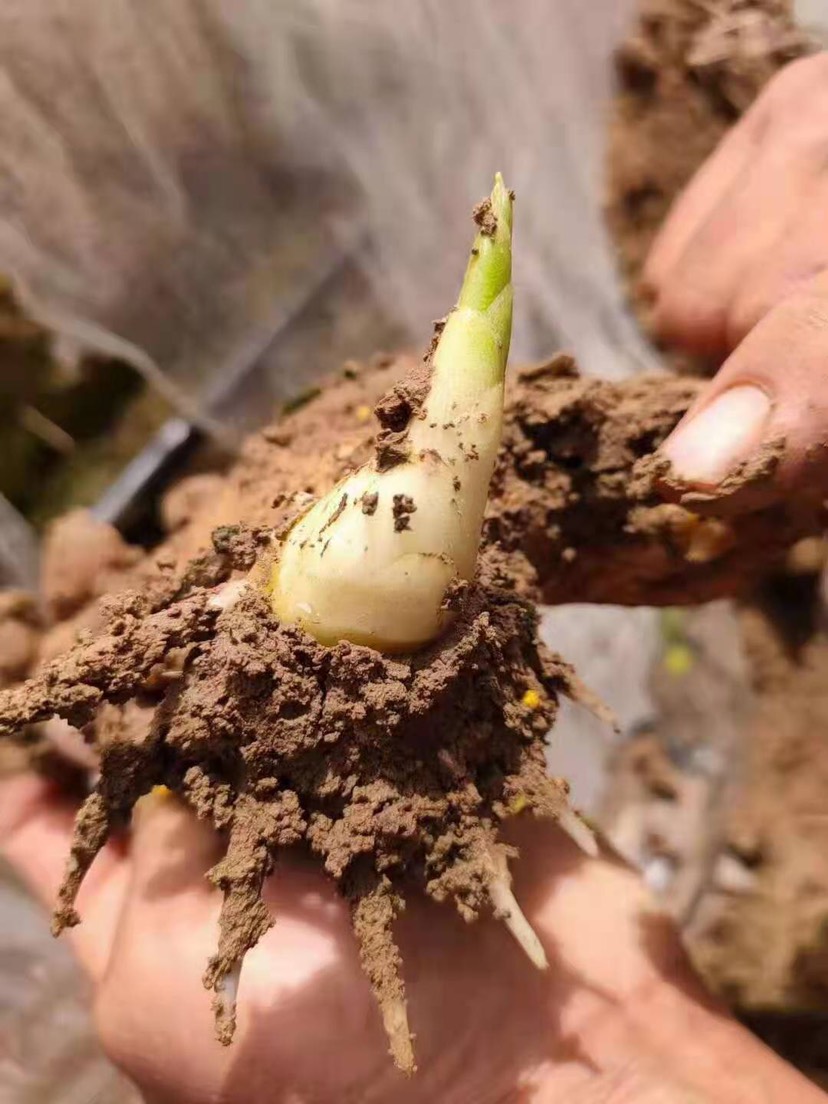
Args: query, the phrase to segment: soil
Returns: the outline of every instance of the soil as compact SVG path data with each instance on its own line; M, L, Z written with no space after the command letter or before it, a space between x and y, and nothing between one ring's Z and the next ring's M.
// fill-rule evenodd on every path
M82 730L96 717L103 702L119 703L137 695L146 703L175 650L188 649L180 678L166 683L145 731L99 728L100 780L79 813L70 862L53 921L56 932L79 921L73 902L83 876L111 832L126 822L138 797L164 784L227 835L227 854L210 875L224 894L219 950L208 966L204 984L216 991L219 1038L232 1038L235 1010L223 997L226 982L271 922L259 892L280 848L306 843L351 900L363 957L387 1024L395 1023L403 989L390 927L412 882L472 919L491 904L492 887L511 852L498 841L498 826L517 802L541 815L556 816L566 808L567 784L545 775L545 740L561 693L580 696L573 671L539 645L534 607L498 585L484 558L478 583L467 594L459 617L443 640L414 656L390 659L370 649L345 643L326 649L301 632L276 622L263 595L252 585L224 609L212 591L183 579L164 579L152 593L130 591L108 601L105 631L62 657L2 700L2 727L11 732L57 714ZM215 556L213 582L249 567L250 555L237 555L241 544ZM402 1069L411 1070L415 1061L407 1028L391 1034L392 1053Z
M795 24L792 0L713 0L709 4L688 0L643 0L635 28L616 53L615 64L618 86L608 140L606 217L634 309L647 330L648 299L638 281L648 251L674 199L725 134L782 66L811 49L807 36ZM677 369L703 374L716 366L670 349L669 358Z
M808 1035L828 1030L828 725L828 637L816 620L818 575L777 577L765 590L761 604L742 610L741 617L756 699L743 736L743 775L730 804L726 841L729 852L751 871L750 885L742 893L708 893L691 928L691 951L706 980L736 1009L759 1025L773 1019L776 1043L795 1060L804 1042L802 1017L809 1017ZM828 1069L825 1051L808 1057L807 1070L828 1087ZM781 1025L782 1013L792 1016L786 1045Z
M100 779L79 813L71 859L55 915L55 931L78 922L73 902L83 876L111 832L126 823L138 798L160 784L169 787L226 835L227 854L210 875L224 893L219 950L206 969L222 1040L232 1037L234 980L244 955L271 923L258 894L282 847L302 845L314 852L351 902L363 963L377 995L397 1063L409 1071L415 1063L404 1015L401 965L390 927L408 892L418 886L472 919L500 895L512 854L498 841L499 822L520 808L555 817L566 811L567 784L545 775L545 741L561 694L587 699L570 668L539 643L533 598L639 601L645 593L688 599L733 590L748 561L755 576L776 564L795 535L818 529L819 517L760 509L743 519L737 532L715 517L727 538L702 536L712 521L661 499L657 484L664 474L652 454L697 393L696 383L659 377L616 384L581 379L568 356L520 372L510 389L504 444L494 478L477 581L450 599L457 619L441 641L414 656L390 658L350 643L325 648L295 628L280 626L248 571L268 558L297 511L374 453L392 410L411 403L399 376L416 361L383 357L363 369L353 364L308 404L251 438L218 496L201 496L164 545L139 563L111 534L92 540L78 518L65 522L64 556L46 556L50 614L66 619L44 638L40 654L55 654L54 636L84 626L76 646L40 666L28 683L0 694L0 735L27 733L56 714L81 731L100 756ZM380 401L378 433L364 411L389 390L393 398ZM396 503L394 525L409 523L413 503ZM113 592L95 606L80 604L104 585ZM93 547L93 556L74 557L72 548Z
M696 381L644 376L618 384L580 377L572 358L562 355L515 373L507 390L503 443L493 481L483 537L521 594L551 603L605 601L623 604L688 604L746 590L783 560L792 541L820 528L819 510L788 503L746 512L735 526L721 516L715 500L688 508L680 502L665 502L664 487L670 476L652 456L699 392ZM200 509L143 563L142 572L151 574L159 558L181 567L205 548L216 526L237 523L280 532L303 503L302 496L318 497L350 471L371 458L402 395L413 392L399 381L421 369L415 358L382 356L366 365L349 364L311 402L249 438L220 492L206 496ZM733 484L754 490L771 472L767 469L745 471ZM395 431L403 436L412 405L406 398L407 413ZM376 405L380 432L370 414Z

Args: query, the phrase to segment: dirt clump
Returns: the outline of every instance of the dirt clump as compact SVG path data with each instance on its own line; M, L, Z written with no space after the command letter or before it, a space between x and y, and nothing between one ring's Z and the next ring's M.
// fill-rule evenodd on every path
M492 209L491 200L488 197L476 205L473 210L473 218L482 233L490 237L495 234L497 227L497 219Z
M412 497L408 495L399 494L394 496L392 510L395 531L400 532L411 528L411 515L416 512L417 507Z
M224 895L218 952L208 966L204 982L215 991L220 1039L232 1037L235 1008L225 995L245 953L272 923L259 893L282 848L302 843L314 852L351 901L364 961L392 1034L392 1050L402 1068L413 1068L413 1052L400 1007L403 990L390 927L409 884L418 885L437 900L450 902L467 920L492 907L492 896L506 878L504 862L511 854L498 839L498 827L517 802L541 815L559 816L567 810L567 786L545 774L545 739L562 693L578 697L578 683L569 667L539 644L534 607L492 582L485 558L455 624L441 641L414 656L393 658L347 643L325 648L300 631L277 623L264 596L252 585L206 589L179 578L149 597L131 591L109 601L105 631L44 668L33 681L0 697L0 734L57 714L79 728L90 724L104 702L121 703L146 693L147 681L172 649L187 649L181 676L157 694L153 715L140 741L127 728L100 746L100 780L79 813L71 857L55 916L55 931L79 922L73 901L84 874L112 831L126 823L137 798L164 784L227 836L227 853L210 875Z
M705 559L691 555L695 531L705 522L679 504L664 502L655 481L653 454L697 394L695 382L657 377L616 384L580 378L570 357L560 357L518 373L508 393L503 446L492 484L477 580L448 596L456 620L443 639L415 655L390 657L350 643L324 647L302 632L277 622L256 580L298 511L375 453L376 436L361 412L396 382L411 360L386 358L359 371L352 367L308 404L251 438L219 496L211 496L149 557L110 576L118 592L97 605L95 632L86 631L71 650L41 666L28 683L0 694L0 736L12 735L57 715L82 732L99 757L100 778L80 811L67 874L55 914L56 931L79 920L73 902L83 876L111 833L127 823L137 798L163 784L223 833L227 853L210 875L224 895L219 947L204 976L214 995L220 1038L233 1035L235 987L242 957L272 922L260 898L261 885L286 846L310 848L351 902L365 970L373 984L398 1064L409 1070L415 1061L405 1018L401 972L390 924L413 886L456 907L468 920L489 909L512 923L519 910L509 902L508 851L497 837L501 821L521 808L573 822L565 783L545 775L545 743L561 694L586 698L569 667L539 644L534 599L640 601L643 595L693 597L731 591L782 558L793 537L818 530L819 518L792 514L787 504L741 518L738 531ZM415 503L400 502L398 519L416 525ZM65 597L51 608L73 611L75 601Z
M624 278L639 319L647 329L648 298L638 282L646 255L674 200L723 137L781 67L812 49L807 36L795 23L792 0L715 0L709 4L686 0L643 0L633 31L615 53L617 89L608 141L606 216ZM698 371L706 369L700 360L671 353L677 367Z
M637 377L617 383L581 376L571 356L562 355L514 372L507 387L503 440L491 487L483 539L504 566L504 581L524 595L552 603L606 601L622 604L687 604L746 591L783 560L796 538L820 531L820 508L786 501L746 511L736 527L725 517L719 531L714 524L720 511L716 500L693 507L665 500L664 469L654 454L698 394L698 382L664 376ZM419 363L403 355L362 366L350 365L348 374L331 379L312 402L249 438L220 495L211 496L188 524L151 555L149 565L166 556L180 567L208 546L215 527L234 522L281 532L303 499L316 498L374 454L378 432L363 415ZM361 508L369 512L375 507L369 496Z
M141 557L141 551L128 545L113 527L94 518L88 511L78 509L64 515L49 526L44 539L42 581L42 591L48 614L55 619L64 620L78 611L92 599L116 589L119 582Z

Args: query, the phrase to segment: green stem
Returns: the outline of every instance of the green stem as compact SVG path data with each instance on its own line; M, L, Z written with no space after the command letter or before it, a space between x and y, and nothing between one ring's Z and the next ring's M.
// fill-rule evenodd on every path
M435 420L442 420L452 408L462 410L492 386L503 385L511 335L513 291L511 281L512 259L512 197L498 172L488 204L480 204L478 218L482 225L473 245L457 304L448 317L432 359L433 371L432 386L425 411Z

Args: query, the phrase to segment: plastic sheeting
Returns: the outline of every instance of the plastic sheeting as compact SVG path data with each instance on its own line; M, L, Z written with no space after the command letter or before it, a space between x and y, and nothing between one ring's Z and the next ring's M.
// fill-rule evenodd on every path
M609 87L608 55L631 9L630 0L538 0L389 3L376 0L107 0L7 0L0 13L0 268L16 275L38 311L65 332L128 357L191 413L211 386L249 354L251 333L266 332L277 305L340 248L355 252L389 313L419 342L453 299L468 237L467 212L500 167L518 194L516 356L534 358L563 344L577 352L589 370L615 376L647 356L623 309L600 221L599 197L603 113Z

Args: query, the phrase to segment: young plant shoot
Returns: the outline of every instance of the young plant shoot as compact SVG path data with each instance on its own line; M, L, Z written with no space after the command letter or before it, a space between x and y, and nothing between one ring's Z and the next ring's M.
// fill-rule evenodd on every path
M346 469L338 460L316 484L322 496L284 531L285 515L269 514L268 527L226 526L213 531L213 549L192 560L180 575L158 571L137 590L109 599L102 631L40 670L29 683L0 694L0 737L57 714L84 731L100 753L100 775L80 811L54 923L56 932L79 921L74 901L83 876L111 834L127 825L136 801L161 785L219 830L227 849L208 877L223 895L217 951L208 965L204 984L213 991L219 1039L231 1042L244 955L273 924L260 892L285 848L302 845L337 882L350 907L362 963L377 999L396 1065L410 1074L416 1065L394 923L412 886L471 920L492 914L503 922L538 969L547 967L544 949L512 894L508 862L517 854L500 839L500 823L524 810L555 819L591 854L595 839L569 806L567 784L546 774L545 744L561 695L582 696L573 671L538 640L536 610L504 579L499 549L480 543L489 486L500 446L504 385L512 318L511 250L512 197L498 174L491 196L474 210L478 230L457 304L437 329L436 341L415 374L395 386L376 408L381 427L371 460L324 491ZM105 701L120 706L139 696L144 708L116 714L98 711Z
M427 360L426 394L417 402L403 400L386 433L394 439L381 449L376 461L358 470L319 501L297 522L285 540L273 570L270 592L274 611L282 622L298 624L324 644L347 640L389 652L411 652L440 636L450 616L445 599L451 586L473 580L488 489L501 439L504 381L511 334L513 293L511 279L512 198L498 173L490 199L476 209L480 229L472 249L457 305L438 327L437 343Z

